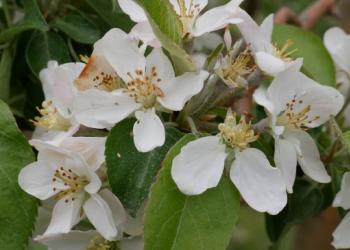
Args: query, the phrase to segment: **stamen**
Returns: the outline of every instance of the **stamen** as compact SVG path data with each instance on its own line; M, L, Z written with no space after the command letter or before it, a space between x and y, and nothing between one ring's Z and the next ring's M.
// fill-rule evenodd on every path
M50 99L49 101L45 101L42 103L42 107L41 109L37 107L37 109L41 116L37 116L33 119L35 120L30 120L35 126L44 128L49 129L61 130L66 131L70 128L71 124L69 119L64 118L58 111L56 107L54 107L53 103Z
M224 123L220 124L219 125L220 134L225 144L233 148L237 148L240 150L247 148L249 144L255 141L259 138L259 135L256 135L251 127L251 122L246 122L246 116L242 115L240 120L237 124L236 114L229 110Z
M286 62L290 62L293 60L289 57L293 54L299 50L297 49L295 49L288 51L290 48L294 43L291 39L288 39L281 49L278 48L277 44L274 45L275 53L277 56Z

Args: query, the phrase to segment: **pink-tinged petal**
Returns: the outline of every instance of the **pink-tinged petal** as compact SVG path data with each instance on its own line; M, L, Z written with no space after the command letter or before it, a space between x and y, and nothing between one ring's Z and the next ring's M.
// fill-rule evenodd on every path
M277 214L284 208L287 203L287 197L286 188L280 170L272 167L264 154L258 150L251 147L240 152L236 152L235 159L231 167L230 174L231 179L240 192L242 196L249 206L260 212L266 212L273 215Z
M180 191L187 195L196 195L205 192L206 190L217 186L223 173L224 163L228 153L225 152L226 146L220 142L220 138L217 136L210 136L198 139L189 143L182 148L180 154L175 157L172 164L171 175Z
M154 108L143 111L136 111L135 116L137 120L134 125L133 130L134 138L134 142L136 147L139 152L149 152L155 148L163 145L165 141L165 131L164 126L162 122L155 112Z

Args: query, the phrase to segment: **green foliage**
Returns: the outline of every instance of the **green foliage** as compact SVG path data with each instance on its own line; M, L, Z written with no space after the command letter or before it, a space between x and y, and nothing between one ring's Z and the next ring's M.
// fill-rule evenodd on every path
M288 40L292 40L293 44L289 49L289 51L296 49L296 51L290 55L295 59L303 56L304 60L303 69L304 73L322 84L328 85L335 86L335 67L331 57L325 47L324 47L322 39L313 33L308 31L303 30L294 26L286 25L276 25L274 29L273 36L273 41L281 48L285 45Z
M155 149L151 152L143 153L138 152L135 147L132 135L133 124L136 122L133 118L119 123L113 128L108 137L106 144L106 161L108 169L108 178L113 191L119 198L125 207L129 210L130 214L134 216L147 197L151 186L155 179L164 157L170 148L180 139L182 134L177 130L173 128L166 129L166 141L164 145Z
M0 232L0 246L7 250L19 250L24 249L28 239L31 235L31 231L34 225L36 215L38 202L20 189L17 182L17 178L20 170L26 165L34 160L34 155L30 147L25 138L19 130L13 117L11 112L5 103L0 100L0 129L1 127L0 140L1 147L0 154L0 219L1 223Z
M189 142L195 139L195 136L190 134L183 137L169 152L163 162L163 166L160 172L156 182L152 188L150 198L145 213L145 250L161 250L166 249L181 250L185 249L198 250L224 250L227 246L238 218L240 199L237 191L229 180L225 176L221 181L217 187L209 190L203 194L196 196L185 196L178 190L170 175L171 168L171 164L175 156L180 152L181 148Z
M8 42L9 41L22 32L28 30L33 29L37 29L43 31L44 31L48 30L48 26L38 7L36 0L22 0L22 2L26 16L25 17L22 21L0 32L0 43Z
M26 53L26 59L29 66L33 73L37 76L42 69L47 67L48 60L55 60L61 63L70 62L70 57L69 53L68 48L65 42L59 34L50 31L48 32L36 32L32 37L27 46Z
M10 84L11 72L13 57L10 49L8 47L2 54L0 64L0 74L1 78L0 87L0 99L6 101L8 101L10 97Z
M77 42L84 44L92 44L98 40L102 36L98 28L93 21L90 20L84 13L79 11L75 9L72 9L63 17L56 18L53 24L55 28L56 27L66 34L68 36Z

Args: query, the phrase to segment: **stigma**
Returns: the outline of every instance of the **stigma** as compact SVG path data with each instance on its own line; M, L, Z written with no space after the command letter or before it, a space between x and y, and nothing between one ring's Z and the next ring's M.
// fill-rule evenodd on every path
M228 146L232 148L236 148L240 150L246 149L249 145L251 143L255 141L259 138L259 135L254 133L254 131L251 126L251 122L246 122L246 118L243 114L237 123L236 114L229 110L224 123L219 124L220 135L224 143Z
M58 130L67 131L71 126L70 120L66 118L63 117L58 111L51 100L47 101L42 102L42 108L37 108L38 111L40 115L35 117L34 120L30 120L35 126L40 127L47 129L51 129Z

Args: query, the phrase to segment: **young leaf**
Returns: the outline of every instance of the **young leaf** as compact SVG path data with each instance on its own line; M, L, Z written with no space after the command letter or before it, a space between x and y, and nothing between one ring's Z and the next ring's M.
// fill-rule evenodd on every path
M160 0L155 0L151 1L147 0L136 0L144 9L147 15L148 15L148 19L151 24L153 31L162 44L162 45L170 54L173 60L176 69L178 74L188 71L195 71L196 67L194 63L186 52L181 46L182 40L182 25L175 11L171 5L168 1Z
M35 160L31 148L22 134L18 129L15 121L7 105L0 100L0 129L1 127L0 140L1 147L0 154L0 222L0 246L5 249L18 250L24 249L28 239L34 226L35 219L37 212L38 201L21 190L17 182L17 178L20 170L26 165Z
M169 149L180 139L182 135L178 130L171 128L166 129L166 141L164 145L155 149L151 152L143 153L138 152L134 145L133 137L131 135L135 119L130 119L119 123L112 129L106 143L106 152L105 152L108 171L108 178L113 191L118 197L126 208L127 208L131 215L135 216L137 211L148 196L151 184L153 183L164 158Z
M3 43L9 41L22 32L31 29L37 29L43 31L47 31L49 28L45 20L38 7L36 0L22 0L23 8L24 6L25 17L22 21L0 32L0 43Z
M291 51L295 49L297 50L290 56L295 59L303 56L304 60L303 69L304 73L322 84L328 85L335 86L335 67L331 57L323 44L322 40L316 35L311 32L303 30L294 26L286 25L275 25L273 36L273 40L280 48L284 46L288 40L292 40L293 44L289 49Z
M61 63L70 62L70 57L69 52L66 44L62 37L55 33L50 31L48 32L36 32L30 40L27 46L26 53L26 60L30 68L35 75L38 76L40 71L47 66L47 62L50 60L55 60Z
M144 235L145 243L145 250L162 250L166 249L179 250L187 249L196 250L225 250L232 235L233 230L238 218L240 200L238 192L227 178L223 177L221 181L217 187L207 191L203 194L195 196L187 196L181 193L177 188L171 177L170 173L173 159L180 151L183 146L196 138L194 135L186 135L170 150L163 162L163 166L155 183L152 188L148 204L146 208L145 215Z
M8 48L3 51L3 52L1 56L0 67L0 74L1 78L0 87L0 99L4 101L8 102L10 97L10 85L11 73L13 57L9 48Z
M92 44L99 39L101 35L98 27L84 14L79 11L72 9L63 17L57 17L53 23L54 27L58 28L68 36L77 42L84 44Z
M95 0L85 0L85 1L99 16L102 20L112 28L117 27L122 29L126 32L129 32L133 25L133 23L127 15L121 12L121 10L116 9L114 4L115 0L101 0L97 1Z

